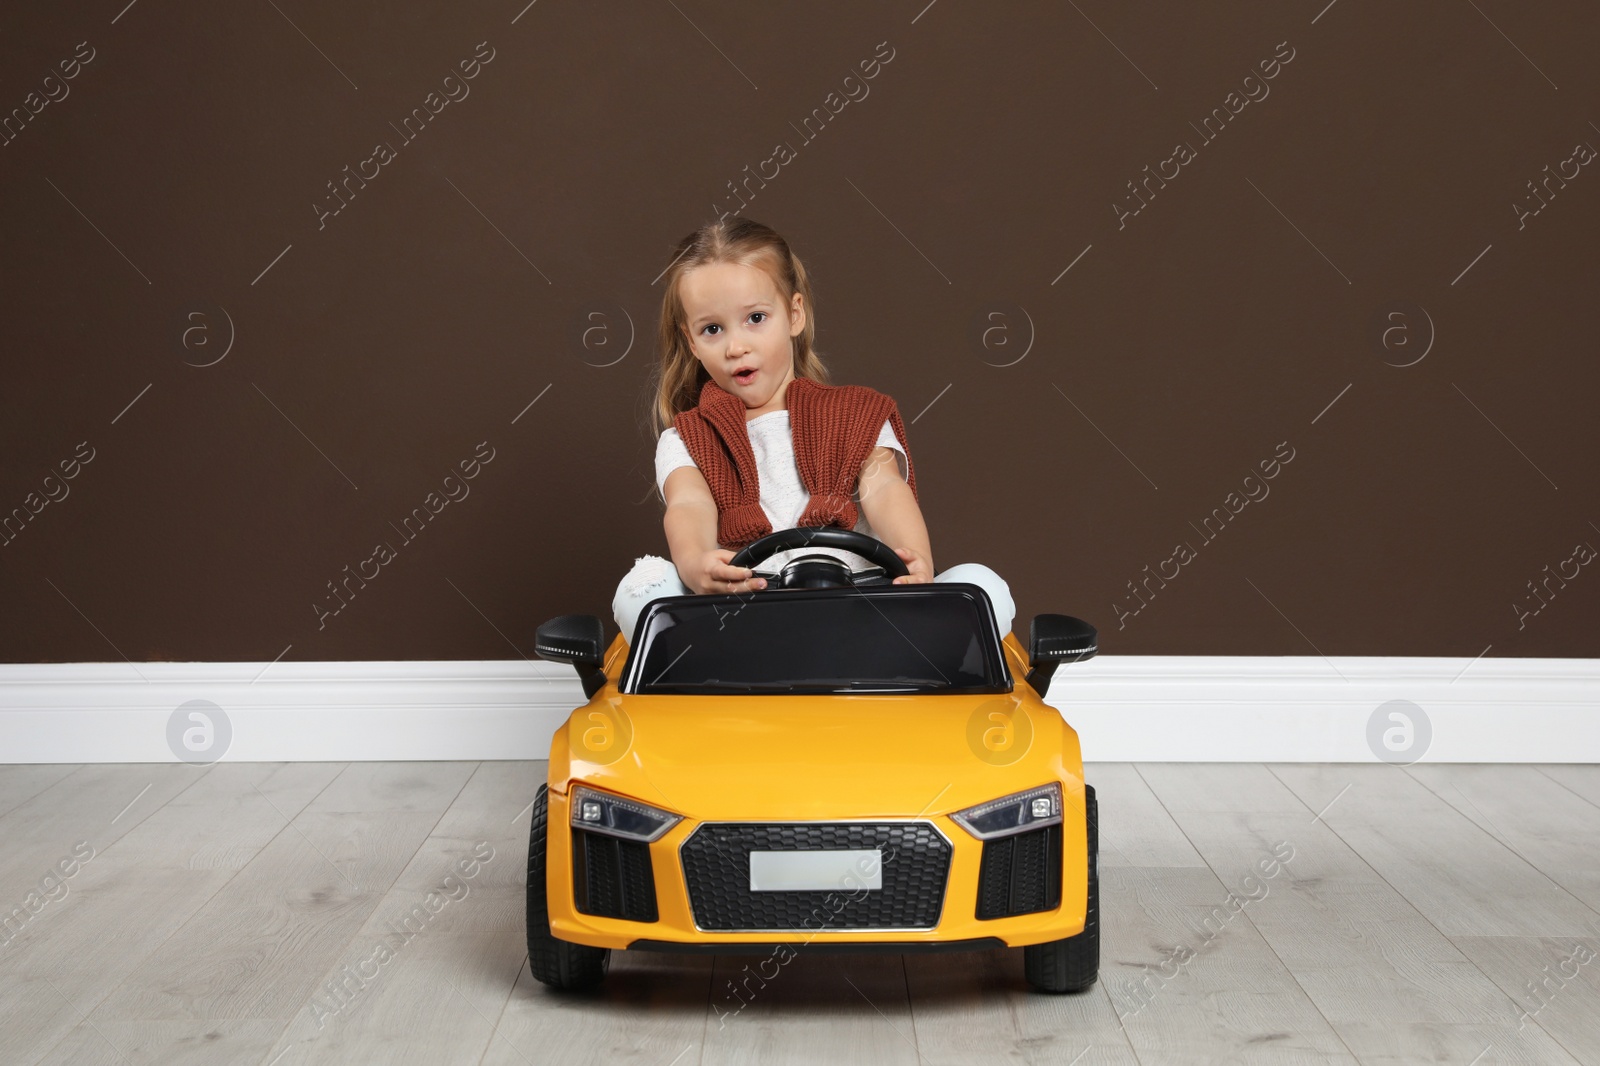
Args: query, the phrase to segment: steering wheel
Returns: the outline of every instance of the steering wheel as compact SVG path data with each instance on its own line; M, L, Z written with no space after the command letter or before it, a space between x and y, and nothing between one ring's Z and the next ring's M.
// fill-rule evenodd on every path
M729 562L730 566L752 568L778 552L812 546L847 550L863 557L883 570L891 579L908 575L909 571L903 560L885 542L863 534L833 526L797 527L772 533L756 540L738 552ZM852 586L851 570L843 560L821 555L796 558L785 566L776 583L767 586L781 588L810 587L814 588L847 587Z

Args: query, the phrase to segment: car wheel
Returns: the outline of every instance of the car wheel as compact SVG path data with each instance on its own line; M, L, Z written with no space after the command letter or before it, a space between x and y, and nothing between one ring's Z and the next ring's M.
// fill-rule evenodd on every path
M570 943L553 937L549 928L546 880L546 865L548 802L548 785L541 784L532 807L526 895L526 929L531 974L541 982L561 989L579 989L594 986L603 980L609 968L610 949Z
M1052 993L1080 992L1088 988L1097 980L1099 959L1097 803L1093 787L1085 785L1085 800L1088 853L1088 889L1086 919L1083 931L1075 936L1051 942L1024 947L1024 965L1026 980L1035 990Z

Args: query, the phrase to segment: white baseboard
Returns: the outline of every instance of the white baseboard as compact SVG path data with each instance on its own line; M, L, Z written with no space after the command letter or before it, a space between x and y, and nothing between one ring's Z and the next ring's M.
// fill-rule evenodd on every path
M1384 707L1394 700L1415 704L1432 734L1425 751L1393 752L1389 761L1574 763L1600 761L1600 658L1263 657L1104 656L1058 670L1049 697L1078 731L1086 761L1258 762L1372 762L1380 758L1369 742L1369 728L1376 715L1379 751L1383 733L1403 727L1388 716L1393 710L1419 717L1404 706Z
M167 738L175 710L192 699L215 703L232 737L222 757L229 761L524 760L546 758L551 734L584 699L574 671L558 664L523 661L146 663L0 664L0 763L172 762L178 758ZM1366 762L1378 759L1368 740L1370 719L1388 701L1405 700L1418 707L1432 735L1423 762L1600 762L1600 659L1537 659L1107 656L1058 669L1049 697L1079 733L1087 761ZM1416 762L1416 740L1394 759ZM1404 729L1386 713L1379 732ZM203 750L190 758L215 761Z

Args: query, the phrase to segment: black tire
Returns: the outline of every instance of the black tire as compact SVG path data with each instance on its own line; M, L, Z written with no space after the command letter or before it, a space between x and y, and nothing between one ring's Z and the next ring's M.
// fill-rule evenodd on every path
M582 989L601 983L609 970L610 949L570 943L554 938L549 928L546 882L546 856L548 807L547 786L541 784L532 807L526 894L526 926L530 969L533 976L542 983L562 989Z
M1083 931L1074 937L1023 947L1026 980L1035 990L1050 993L1082 992L1097 981L1099 960L1097 802L1093 787L1085 785L1086 832L1088 845L1088 893L1086 919Z

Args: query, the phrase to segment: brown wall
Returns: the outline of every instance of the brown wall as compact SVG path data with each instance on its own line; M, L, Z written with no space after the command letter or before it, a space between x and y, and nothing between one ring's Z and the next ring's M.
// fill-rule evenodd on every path
M742 209L788 237L816 276L819 346L838 376L895 395L906 418L937 565L985 561L1012 584L1021 635L1034 612L1065 611L1098 623L1108 653L1595 656L1600 628L1600 547L1594 331L1600 166L1581 162L1600 142L1600 11L1593 4L1240 2L1228 4L731 3L383 5L111 3L8 9L0 39L0 107L15 116L0 153L4 304L0 511L19 516L0 551L5 661L246 660L299 659L516 658L549 615L609 611L613 587L637 554L665 551L644 412L661 271L677 238L738 202L728 189L787 144L794 154ZM490 459L412 543L394 529L481 445ZM410 143L394 127L477 51L490 58ZM387 541L397 553L338 615L318 620L332 582ZM394 154L336 215L327 186L383 142ZM1172 175L1136 215L1128 186L1148 167ZM1127 584L1164 565L1170 578L1139 611ZM1539 214L1527 183L1565 169ZM1209 541L1196 526L1256 493ZM1245 482L1258 463L1293 451L1271 480Z

